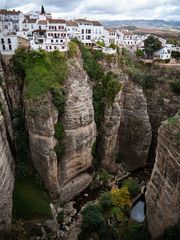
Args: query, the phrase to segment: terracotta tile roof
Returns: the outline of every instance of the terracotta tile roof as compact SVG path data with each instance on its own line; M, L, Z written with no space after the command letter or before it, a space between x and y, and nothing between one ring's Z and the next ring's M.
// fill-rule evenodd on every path
M75 19L76 22L81 23L82 22L83 23L92 24L94 26L102 26L102 24L98 21L89 20L85 19Z
M67 21L66 19L66 25L69 26L78 26L77 22L71 20Z
M27 18L22 22L25 23L36 23L37 19L33 19Z
M117 28L103 28L109 32L116 32L117 30Z
M5 14L10 15L18 15L22 12L21 11L9 10L4 9L0 9L0 14L2 14L7 15Z
M47 25L47 20L39 20L37 24L40 25Z
M48 19L49 23L55 24L53 23L65 24L65 20L63 19Z

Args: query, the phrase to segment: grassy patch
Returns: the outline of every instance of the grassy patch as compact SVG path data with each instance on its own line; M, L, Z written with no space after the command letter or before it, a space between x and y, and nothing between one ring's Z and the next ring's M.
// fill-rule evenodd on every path
M24 49L18 49L12 59L12 67L16 74L24 79L25 79L25 91L24 91L26 99L31 99L33 100L55 87L61 87L63 81L67 76L67 60L65 54L58 51L48 52L43 50L35 51L28 51L28 52Z
M15 184L13 200L13 214L15 218L19 218L25 220L34 219L38 219L51 218L51 212L49 204L50 201L48 196L45 192L43 188L36 180L28 178L24 178L24 179L15 181Z
M175 117L172 117L168 119L168 123L172 125L176 125L178 121L178 120L177 116L173 116Z

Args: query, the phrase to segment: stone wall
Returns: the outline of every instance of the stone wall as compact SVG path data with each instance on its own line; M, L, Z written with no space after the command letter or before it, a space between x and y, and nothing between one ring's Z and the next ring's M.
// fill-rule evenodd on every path
M158 143L156 153L156 158L155 163L151 177L150 181L147 187L146 197L147 209L147 217L149 228L153 238L155 238L162 233L168 226L176 224L180 219L180 116L176 115L173 119L168 120L162 123L162 124L158 131Z

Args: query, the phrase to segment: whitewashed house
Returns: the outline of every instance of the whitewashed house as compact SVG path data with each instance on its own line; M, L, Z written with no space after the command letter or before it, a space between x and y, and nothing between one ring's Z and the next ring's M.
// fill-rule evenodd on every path
M66 28L66 23L64 19L49 19L48 22L47 26L47 30L45 32L46 35L44 43L42 47L44 49L48 51L52 51L58 49L56 50L63 51L67 51L68 47L68 40Z
M104 28L104 38L105 46L107 46L107 47L111 45L111 44L115 44L115 45L120 47L121 46L123 45L123 36L122 32L121 32L116 28Z
M0 32L4 34L4 35L8 34L9 36L12 32L13 34L20 30L22 30L22 25L24 18L24 16L22 12L13 10L11 11L12 10L1 9L0 12L0 20L1 24L0 25L1 27Z
M162 48L158 51L154 53L154 56L162 60L167 60L171 58L171 52L169 48L168 47L164 47Z
M144 45L144 40L149 36L147 35L138 34L134 34L131 32L125 31L127 32L123 32L123 40L124 46L130 49L137 50L138 48L142 48Z
M93 45L93 43L98 41L102 39L103 33L103 29L104 29L101 23L97 21L95 21L84 19L75 19L75 23L76 21L78 25L80 30L81 36L80 35L80 40L86 45Z
M67 36L69 39L76 38L80 40L81 38L81 29L79 27L78 23L76 21L70 20L66 20L66 24Z

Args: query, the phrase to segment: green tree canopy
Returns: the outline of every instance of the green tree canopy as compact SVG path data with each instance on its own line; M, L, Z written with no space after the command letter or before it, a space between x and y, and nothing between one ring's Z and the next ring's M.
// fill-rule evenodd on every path
M152 35L150 35L144 42L145 51L148 56L148 57L152 57L154 52L159 51L157 50L161 49L162 45L158 38L157 38Z

